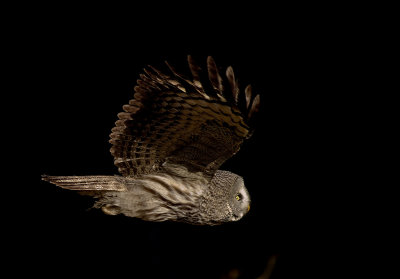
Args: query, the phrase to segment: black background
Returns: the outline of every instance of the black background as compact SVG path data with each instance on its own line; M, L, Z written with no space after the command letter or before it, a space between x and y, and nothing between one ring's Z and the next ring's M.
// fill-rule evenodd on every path
M202 25L194 27L190 18L173 18L152 22L156 16L147 14L139 19L127 16L120 21L110 21L98 15L93 18L63 15L60 20L57 15L36 19L33 26L26 25L26 32L19 49L24 53L27 72L31 85L22 103L35 105L28 111L33 118L25 117L35 141L35 172L31 183L25 187L28 206L19 220L27 245L24 249L23 258L36 261L29 269L42 275L93 276L108 275L116 277L128 276L132 278L235 278L232 274L239 274L240 278L256 278L263 273L270 258L276 256L277 261L271 278L290 278L289 274L307 275L314 267L303 263L318 260L319 256L311 252L313 243L327 230L326 221L330 215L326 211L327 193L337 191L334 173L343 171L333 158L338 156L343 139L334 132L345 108L337 105L346 93L342 86L344 80L349 79L349 69L337 71L352 50L348 45L348 37L336 34L334 26L318 24L319 20L310 22L305 18L288 22L286 17L265 20L263 15L239 19L233 14L225 21L213 22L219 15L203 15ZM142 69L149 64L163 70L163 61L167 60L179 70L187 72L186 57L189 53L200 63L205 63L207 55L212 55L220 68L232 65L242 88L251 82L254 92L261 95L261 109L253 137L244 143L239 153L225 163L222 168L242 175L252 198L252 208L247 216L239 222L212 227L204 227L175 223L152 223L121 216L107 216L96 210L87 210L93 204L90 199L40 181L40 175L117 175L109 149L108 139L117 114L133 95L133 88ZM105 19L102 24L97 18Z

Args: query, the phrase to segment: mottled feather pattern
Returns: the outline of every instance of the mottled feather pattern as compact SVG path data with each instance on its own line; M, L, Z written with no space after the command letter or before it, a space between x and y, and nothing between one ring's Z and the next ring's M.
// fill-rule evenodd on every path
M117 176L103 176L99 175L95 176L51 176L43 175L42 178L44 180L52 183L62 188L73 190L77 190L84 191L88 190L109 191L125 191L127 190L121 178Z
M114 214L123 214L130 217L136 217L148 221L154 221L177 220L187 217L188 212L192 212L191 215L198 214L199 199L203 194L207 187L199 187L199 182L204 185L208 183L202 175L193 173L188 176L186 171L181 165L167 164L164 168L165 172L143 175L139 178L125 178L125 182L127 191L122 193L116 192L112 192L104 193L102 198L95 205L96 208L102 208L106 205L106 208L116 208ZM180 171L184 176L179 175Z
M173 154L172 161L181 161L187 157L185 153L176 152L184 147L192 144L199 130L204 130L204 127L228 127L236 141L234 147L227 145L222 141L219 145L220 147L227 146L226 150L210 155L215 157L207 160L211 165L202 167L207 168L212 172L216 170L220 164L214 163L217 159L222 162L230 157L235 153L237 148L249 134L249 127L245 121L248 115L241 112L236 105L231 105L223 95L222 79L215 63L211 56L207 60L209 82L215 94L207 94L204 88L204 82L200 81L200 69L189 55L188 61L193 77L192 81L180 74L171 66L167 64L172 73L172 77L150 66L141 76L135 89L134 99L130 101L128 105L123 106L124 112L118 114L118 120L110 135L113 146L110 151L115 158L115 164L124 176L135 176L155 171ZM231 67L228 78L234 93L238 93L238 89ZM197 159L193 158L187 165L196 164ZM247 91L246 99L251 98ZM224 154L224 160L218 159ZM212 133L205 132L207 136Z

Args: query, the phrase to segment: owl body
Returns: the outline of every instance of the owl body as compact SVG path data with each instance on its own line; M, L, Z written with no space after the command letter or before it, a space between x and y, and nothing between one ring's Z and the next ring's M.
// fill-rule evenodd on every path
M190 172L182 166L173 164L165 164L161 171L155 174L150 174L137 178L114 177L114 179L123 185L126 191L117 191L99 192L96 197L97 201L94 207L102 209L105 214L112 215L121 214L142 219L148 221L164 221L168 220L205 225L215 225L226 222L240 220L248 210L250 205L250 198L241 177L228 171L217 171L210 183L200 175ZM240 199L236 198L240 194Z
M93 196L96 200L94 207L101 208L104 213L111 215L121 214L149 221L177 221L201 225L214 225L241 219L250 209L250 197L241 177L228 171L218 170L225 161L238 152L243 141L252 135L251 124L258 109L260 101L259 94L252 98L252 89L249 84L241 95L232 67L228 67L223 78L212 57L207 57L207 70L203 71L188 55L188 64L192 77L178 73L167 63L171 73L166 74L150 66L141 74L136 86L134 96L124 107L110 133L111 152L114 162L122 176L43 176L43 180L48 181L65 189L74 190Z

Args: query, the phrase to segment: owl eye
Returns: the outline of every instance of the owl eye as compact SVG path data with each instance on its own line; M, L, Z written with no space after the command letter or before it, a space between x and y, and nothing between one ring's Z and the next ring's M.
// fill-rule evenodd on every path
M235 197L237 201L240 201L242 198L241 194L237 194Z

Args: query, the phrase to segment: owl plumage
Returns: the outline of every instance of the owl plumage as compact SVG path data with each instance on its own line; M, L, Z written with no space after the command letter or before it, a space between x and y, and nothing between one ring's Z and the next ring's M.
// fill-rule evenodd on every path
M171 73L168 75L150 66L141 74L136 86L134 97L128 104L123 106L124 111L118 114L118 120L110 135L111 153L114 157L114 162L122 176L43 176L43 180L48 181L65 189L76 190L93 196L96 200L94 207L102 209L104 213L111 215L120 214L149 221L163 221L170 220L202 225L214 225L241 219L250 209L250 197L241 177L228 171L217 170L223 163L237 152L245 139L250 137L252 132L250 128L253 117L258 110L260 101L259 94L253 99L250 85L246 87L243 99L231 66L226 69L226 78L222 78L212 57L207 58L207 71L202 71L189 55L188 62L192 76L191 80L179 73L167 63Z

